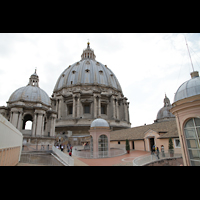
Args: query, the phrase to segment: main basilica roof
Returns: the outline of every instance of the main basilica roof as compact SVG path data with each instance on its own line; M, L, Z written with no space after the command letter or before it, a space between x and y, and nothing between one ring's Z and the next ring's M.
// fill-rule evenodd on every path
M118 91L122 92L122 90L118 80L117 79L114 73L105 65L95 60L96 57L93 50L91 49L89 45L89 41L87 47L83 52L81 56L81 60L71 65L66 69L64 70L58 79L54 89L54 93L66 87L78 85L96 85L100 86L109 87Z

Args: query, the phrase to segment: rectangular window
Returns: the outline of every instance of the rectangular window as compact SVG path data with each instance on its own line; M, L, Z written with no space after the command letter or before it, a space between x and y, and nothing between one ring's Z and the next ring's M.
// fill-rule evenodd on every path
M73 106L72 105L68 105L68 114L72 114L73 112Z
M90 113L90 105L84 105L84 113Z
M180 140L178 139L174 139L175 144L175 148L180 148Z
M106 105L105 105L101 105L101 114L108 114L106 113L107 107Z

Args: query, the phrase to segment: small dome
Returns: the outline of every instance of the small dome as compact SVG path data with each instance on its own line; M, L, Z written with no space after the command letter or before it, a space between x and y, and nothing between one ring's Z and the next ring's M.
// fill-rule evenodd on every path
M37 102L41 102L46 105L50 106L51 104L50 99L46 92L40 88L38 87L36 87L29 85L28 86L22 87L18 89L14 92L12 94L9 99L9 103L11 103L17 101Z
M192 71L191 76L192 78L189 80L185 82L180 86L175 94L174 98L174 102L176 102L183 99L197 95L199 95L200 93L200 79L199 75L197 71L193 72Z
M164 119L162 120L170 118L175 118L175 117L170 111L171 107L172 108L171 104L170 106L164 107L162 107L159 111L157 115L157 120L159 120Z
M158 122L171 120L173 118L174 120L175 116L170 112L171 107L172 109L172 104L171 106L169 98L165 95L164 102L164 106L158 111L156 120L154 121Z
M92 122L90 127L109 127L109 125L107 121L103 119L99 118L97 119L96 119Z
M14 92L12 94L10 97L8 102L10 103L18 101L36 102L40 102L48 106L51 106L51 102L49 97L45 91L40 88L38 84L39 80L39 78L35 70L35 73L31 75L31 76L29 79L29 83L27 86L23 87L22 87L18 89Z

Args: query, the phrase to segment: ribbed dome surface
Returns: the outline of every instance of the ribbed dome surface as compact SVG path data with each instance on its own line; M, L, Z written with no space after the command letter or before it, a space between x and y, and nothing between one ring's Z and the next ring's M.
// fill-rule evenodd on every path
M35 86L28 85L24 87L22 87L18 89L14 92L12 94L9 99L9 102L13 102L21 100L21 101L36 102L41 102L46 105L50 106L51 104L50 99L46 92L40 88Z
M178 101L182 99L183 99L197 95L199 95L200 93L200 77L193 77L193 78L185 82L180 86L175 94L174 98L174 102Z
M117 91L122 91L119 83L116 77L112 71L104 65L103 64L92 59L84 59L70 66L66 69L64 71L60 76L58 80L54 89L54 93L55 92L65 87L67 87L75 85L96 85L109 87L119 90Z

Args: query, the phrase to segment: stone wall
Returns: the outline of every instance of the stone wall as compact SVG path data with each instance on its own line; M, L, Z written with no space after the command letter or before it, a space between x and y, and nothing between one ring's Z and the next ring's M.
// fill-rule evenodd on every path
M143 166L178 166L183 165L183 161L182 157L178 157L180 158L172 158L162 159L158 161L155 161L145 165Z
M0 114L0 166L13 166L17 164L19 162L21 153L22 146L22 142L23 138L22 133L17 129L4 117Z

